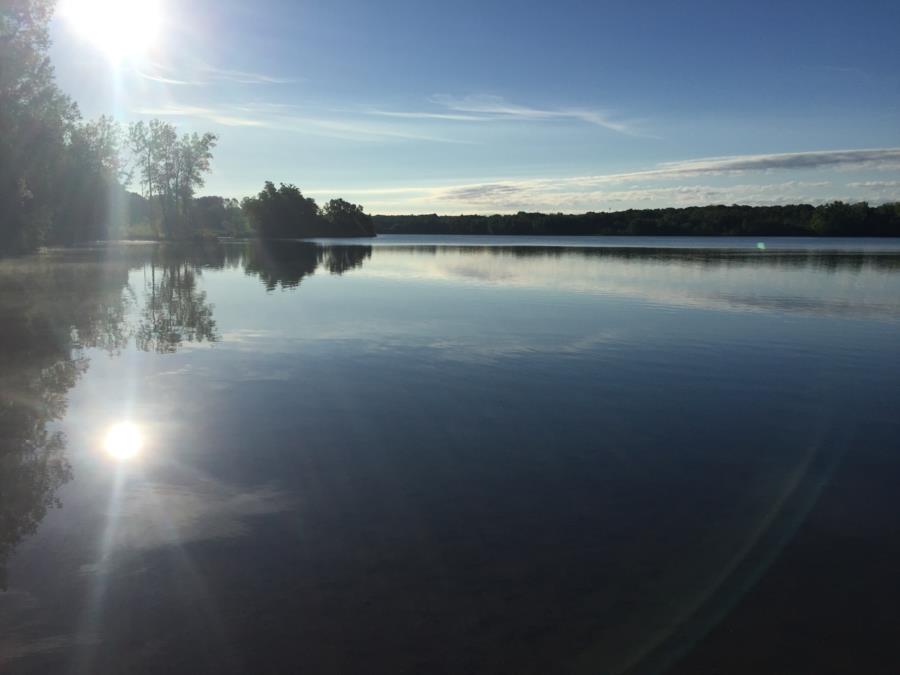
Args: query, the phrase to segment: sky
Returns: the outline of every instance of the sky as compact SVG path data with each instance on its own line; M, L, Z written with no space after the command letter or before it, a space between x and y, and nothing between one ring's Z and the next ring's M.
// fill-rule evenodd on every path
M320 202L338 196L362 204L371 213L502 213L519 211L580 212L722 203L771 204L839 200L879 202L900 200L900 3L895 0L820 1L556 1L260 0L65 0L51 27L53 61L60 86L76 100L86 118L109 113L124 123L160 117L184 131L213 131L220 138L203 193L240 197L258 192L265 181L292 183Z

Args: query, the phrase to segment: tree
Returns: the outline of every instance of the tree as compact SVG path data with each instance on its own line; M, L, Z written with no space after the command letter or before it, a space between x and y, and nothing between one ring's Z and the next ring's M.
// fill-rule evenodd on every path
M348 237L374 236L374 226L371 216L364 213L362 207L340 199L333 199L321 210L313 199L304 197L296 186L282 183L277 189L271 181L267 181L262 191L254 197L245 198L240 204L258 237L266 239L277 238Z
M129 126L128 141L140 179L143 194L150 202L158 205L162 228L167 238L183 237L188 233L192 217L192 203L195 190L204 185L204 174L209 172L213 149L218 141L217 136L211 133L178 135L173 125L155 119L147 123L140 121Z
M262 191L255 197L244 198L242 206L258 236L262 238L298 238L320 236L322 227L319 208L313 199L304 197L296 186L282 183L277 189L272 182L267 181Z
M811 228L817 235L831 235L860 234L864 229L869 209L867 204L863 202L856 204L848 204L841 201L835 201L817 208L811 220Z
M565 214L519 213L512 215L465 215L457 216L417 215L373 216L377 233L394 234L484 234L565 236L584 235L699 235L756 236L900 236L900 205L893 203L872 207L865 202L853 204L833 202L818 206L803 204L778 206L716 205L697 207L629 210L617 212L590 212L582 214Z
M81 241L98 240L107 237L111 224L125 219L124 189L120 183L128 179L121 157L121 130L111 117L101 116L96 122L76 123L70 131L66 150L59 164L56 179L56 200L52 231L48 239L53 243L70 244Z
M244 213L237 199L224 198L220 196L206 196L195 198L192 205L192 222L194 229L202 233L212 233L231 236L246 236L251 234L251 229L245 213Z
M121 157L121 134L118 125L110 118L104 116L94 122L82 122L76 105L57 88L48 54L49 44L48 25L55 3L50 0L4 0L0 17L0 212L4 216L0 225L0 254L28 251L46 243L70 243L107 237L109 225L122 221L127 200L122 184L128 180Z
M55 3L50 0L4 0L0 21L0 211L3 215L3 223L0 229L0 251L14 252L32 249L44 242L51 228L54 209L54 177L56 168L65 150L66 136L79 117L75 104L57 88L48 54L49 44L48 25Z
M329 233L335 236L374 236L375 232L372 217L364 213L362 206L350 203L339 198L330 200L323 209L323 216L329 225Z

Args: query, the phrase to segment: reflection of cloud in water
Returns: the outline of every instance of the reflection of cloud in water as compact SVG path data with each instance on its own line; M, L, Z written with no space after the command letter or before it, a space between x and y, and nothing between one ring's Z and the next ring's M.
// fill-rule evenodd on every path
M278 337L283 334L277 331L253 329L242 329L238 328L224 332L222 335L222 341L227 342L231 344L245 342L254 342L260 339L269 339L274 337Z
M591 255L573 251L523 256L498 249L481 250L445 248L436 249L427 254L410 255L408 249L393 250L382 248L358 275L381 279L447 282L628 298L662 306L745 312L766 312L861 318L900 319L900 274L885 275L892 268L870 265L866 256L859 256L856 264L831 268L805 259L750 257L724 258L717 263L683 256L617 257L611 254Z
M205 479L190 485L176 485L152 482L142 484L129 491L122 504L115 544L125 548L147 549L205 540L239 537L250 532L252 525L247 521L254 517L290 510L291 502L286 494L267 484L250 489L240 488L209 479Z
M25 657L61 651L75 647L101 644L100 638L94 635L59 634L33 639L21 640L12 635L0 641L0 653L2 657L0 665L5 661L10 662L19 660Z
M474 338L469 339L459 338L438 340L430 343L426 347L439 351L441 356L448 360L470 363L487 363L503 358L520 357L543 354L566 355L576 355L624 339L613 331L601 331L568 341L543 343L516 337L497 343L490 343Z

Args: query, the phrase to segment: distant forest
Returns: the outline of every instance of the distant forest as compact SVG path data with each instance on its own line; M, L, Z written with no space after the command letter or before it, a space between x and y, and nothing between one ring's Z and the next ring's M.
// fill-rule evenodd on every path
M873 207L864 202L849 204L838 201L818 206L807 205L761 206L724 205L576 214L550 214L521 212L511 215L463 215L459 216L419 215L373 216L375 231L379 234L503 235L571 236L594 235L632 235L757 236L900 236L900 203L891 203Z

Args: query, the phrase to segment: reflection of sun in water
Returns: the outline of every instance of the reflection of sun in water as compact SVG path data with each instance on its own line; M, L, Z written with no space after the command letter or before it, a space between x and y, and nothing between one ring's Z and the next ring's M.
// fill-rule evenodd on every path
M112 60L141 55L154 45L158 35L162 18L162 13L159 0L62 0L59 7L60 15L65 18L76 33L107 55Z
M143 439L139 427L132 423L124 422L115 425L108 430L104 443L104 449L110 457L119 460L126 460L134 458L140 451L143 445Z

